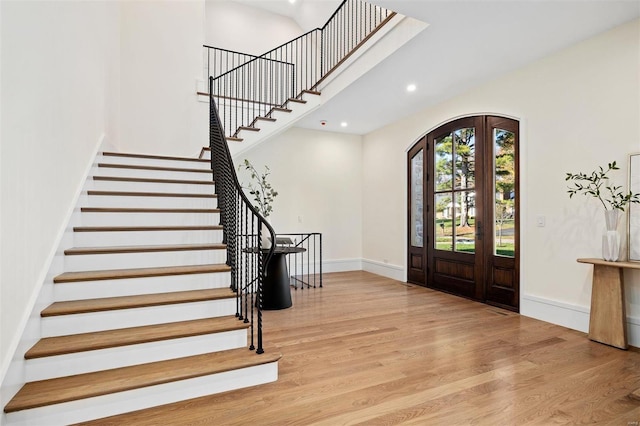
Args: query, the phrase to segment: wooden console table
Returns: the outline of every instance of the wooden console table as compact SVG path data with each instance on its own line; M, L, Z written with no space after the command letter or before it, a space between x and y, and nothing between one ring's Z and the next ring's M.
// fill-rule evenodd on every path
M591 306L588 338L592 340L623 349L628 349L626 326L626 309L625 305L623 271L625 269L640 269L640 263L626 262L612 262L594 258L576 259L579 263L594 264L592 285Z

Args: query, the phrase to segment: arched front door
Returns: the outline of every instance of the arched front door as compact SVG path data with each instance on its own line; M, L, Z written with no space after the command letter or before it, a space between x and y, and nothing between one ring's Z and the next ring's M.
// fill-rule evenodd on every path
M519 307L519 205L518 164L519 124L516 120L493 116L475 116L452 121L432 131L413 146L408 155L409 184L408 281L517 311Z

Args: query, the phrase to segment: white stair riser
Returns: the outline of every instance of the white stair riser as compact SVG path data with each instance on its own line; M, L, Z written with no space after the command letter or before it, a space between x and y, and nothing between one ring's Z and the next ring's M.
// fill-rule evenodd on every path
M212 209L217 207L217 198L176 197L156 196L135 196L103 195L88 195L87 207L131 208L177 208Z
M179 275L154 277L136 278L60 283L54 285L54 301L82 300L105 297L113 297L181 291L198 290L217 288L230 288L230 272Z
M190 230L186 231L119 231L97 232L74 232L74 241L75 247L94 247L117 246L140 245L192 244L221 243L223 237L222 230Z
M121 168L115 167L99 166L93 168L91 176L104 176L131 177L165 179L194 180L205 181L213 181L213 174L208 172L182 171L153 170L143 169ZM204 166L202 169L206 169Z
M27 360L25 369L27 382L66 376L153 362L213 352L245 347L247 343L247 330L243 329L211 334L173 339L70 354L61 355Z
M208 212L202 213L151 213L143 212L139 213L117 212L83 212L81 215L82 226L215 226L220 224L220 220L219 213L212 213Z
M43 317L41 323L43 337L61 336L65 335L157 324L230 315L235 315L236 298L226 299L138 308L70 315L64 315L53 317Z
M203 152L202 157L204 159L210 160L211 158L211 151L207 150ZM236 143L238 142L233 142ZM229 143L231 143L230 141Z
M152 182L122 181L100 180L93 179L92 182L92 190L112 191L151 192L166 192L192 194L215 194L215 186L212 184L192 184Z
M123 413L194 398L276 381L278 374L278 362L274 362L257 366L149 387L59 404L3 415L6 425L19 426L54 426L81 422L115 415Z
M187 168L198 169L205 169L210 168L210 163L197 161L189 161L173 159L167 159L145 158L140 157L118 156L104 155L100 154L97 158L98 163L122 164L133 165L139 165L159 167Z
M99 254L85 255L65 255L64 259L65 271L87 271L136 268L145 268L171 266L201 265L206 264L223 264L226 260L226 250L222 249L216 249L214 250L189 250L158 252L126 253Z

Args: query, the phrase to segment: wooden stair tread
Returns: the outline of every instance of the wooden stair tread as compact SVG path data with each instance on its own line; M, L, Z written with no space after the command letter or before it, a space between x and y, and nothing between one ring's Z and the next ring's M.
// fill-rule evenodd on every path
M193 290L187 291L113 297L93 299L55 302L50 305L41 312L41 317L47 317L78 314L83 313L108 311L175 304L224 299L235 297L235 293L228 288L219 288L215 289Z
M256 132L260 131L260 129L255 127L241 126L238 129L238 131L244 130L248 131L252 131Z
M217 208L213 209L174 208L121 208L99 207L82 207L80 212L101 213L218 213L221 211Z
M218 250L227 248L225 244L176 244L172 245L161 245L139 246L119 246L97 247L75 247L64 251L64 255L83 255L104 254L127 253L167 252L168 251L185 251L208 250Z
M197 231L220 230L224 228L220 225L215 225L211 226L99 226L91 227L87 226L83 227L73 227L74 232L111 232L156 231Z
M321 94L321 92L312 90L302 90L303 95L304 93L314 95L320 96Z
M153 192L143 192L121 191L113 191L93 190L89 190L87 195L100 196L123 196L146 197L167 197L190 198L217 198L217 194L208 194L186 193L175 193Z
M130 177L101 176L100 176L94 176L93 179L99 181L111 181L130 182L153 183L181 184L194 185L214 185L214 181L189 180L167 179L140 178Z
M31 359L82 352L166 340L245 329L250 325L239 320L234 316L227 316L143 326L121 329L46 338L41 339L25 353L25 359Z
M138 278L177 275L208 273L226 272L230 271L230 267L224 264L213 264L209 265L202 265L180 266L162 267L121 269L90 271L66 272L54 277L54 283L63 283L85 281L107 280L112 279Z
M125 153L111 152L103 152L102 154L103 156L122 157L135 158L150 159L154 159L174 161L180 161L203 162L208 162L208 160L203 160L203 159L187 157L175 156L152 155L146 154Z
M245 139L242 138L236 137L229 136L231 137L226 137L226 140L229 141L237 142L241 142Z
M205 173L212 173L212 170L208 169L183 168L175 167L165 167L157 166L137 165L119 164L103 163L98 163L98 167L109 168L135 169L145 170L164 171L186 172Z
M286 101L289 102L291 102L303 104L306 104L307 102L306 100L295 98L290 98Z
M280 107L273 107L271 110L271 112L276 111L282 112L286 112L288 113L292 112L292 110L288 108Z
M169 360L59 378L27 383L3 409L7 413L92 397L192 378L279 361L281 354L274 351L258 355L244 348L236 349Z
M272 122L276 122L277 120L277 119L270 117L266 117L258 116L260 117L256 117L255 121L260 120Z

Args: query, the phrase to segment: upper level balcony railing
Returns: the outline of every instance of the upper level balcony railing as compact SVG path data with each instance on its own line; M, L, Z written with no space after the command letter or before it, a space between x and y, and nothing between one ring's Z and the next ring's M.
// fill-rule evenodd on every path
M301 99L304 91L315 91L319 84L380 28L394 16L395 12L371 4L361 0L344 0L325 24L257 57L241 56L236 52L224 52L208 53L208 71L210 77L214 77L211 95L216 98L221 118L227 137L236 137L242 128L253 127L259 117L270 118L273 112L282 109L286 109L290 98ZM242 63L229 69L228 63ZM223 55L209 58L212 55Z

